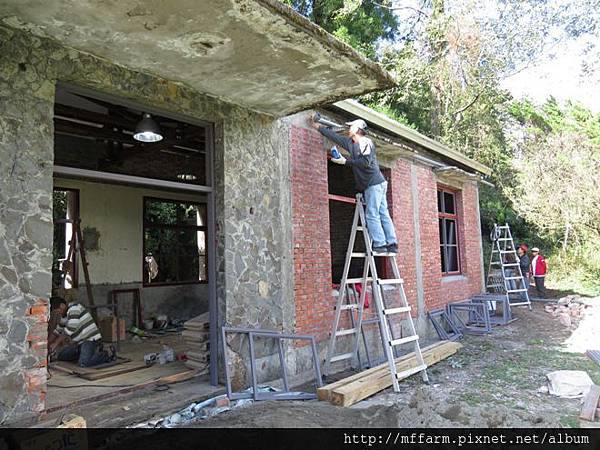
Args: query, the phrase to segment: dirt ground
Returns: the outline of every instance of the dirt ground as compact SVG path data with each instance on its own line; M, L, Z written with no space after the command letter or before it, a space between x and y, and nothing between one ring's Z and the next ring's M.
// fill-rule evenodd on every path
M555 370L585 370L595 382L600 385L600 366L580 353L568 353L561 350L582 324L573 324L569 329L545 311L543 303L535 303L532 312L523 307L515 308L513 315L518 319L509 325L495 328L492 334L483 336L468 335L461 341L464 346L457 354L429 368L431 384L425 386L417 375L401 382L402 391L398 393L387 390L348 408L337 407L320 401L288 402L261 402L242 408L234 409L191 426L198 427L530 427L577 427L581 400L557 398L538 390L546 384L546 374ZM600 348L600 332L597 328L597 317L592 316L595 338L590 338L589 348ZM600 307L600 298L596 298L597 303L594 310Z

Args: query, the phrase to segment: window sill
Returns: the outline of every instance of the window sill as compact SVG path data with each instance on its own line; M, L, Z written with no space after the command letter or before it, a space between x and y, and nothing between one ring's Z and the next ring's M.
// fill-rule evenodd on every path
M460 274L461 275L452 275L442 276L442 283L454 282L461 281L466 281L467 279L468 278L464 275Z

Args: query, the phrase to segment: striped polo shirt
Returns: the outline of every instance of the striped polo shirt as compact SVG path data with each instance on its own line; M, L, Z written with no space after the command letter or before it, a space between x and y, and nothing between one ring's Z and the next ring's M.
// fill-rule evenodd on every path
M77 343L81 343L84 341L97 341L101 339L101 334L93 318L88 310L82 305L78 303L70 303L67 312L67 316L60 321L55 330L56 334L65 334L71 338L71 340Z

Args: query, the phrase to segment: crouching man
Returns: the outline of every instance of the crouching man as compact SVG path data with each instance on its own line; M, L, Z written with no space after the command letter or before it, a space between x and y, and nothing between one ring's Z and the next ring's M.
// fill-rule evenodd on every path
M90 312L81 304L74 302L68 305L64 299L55 299L55 306L59 311L62 318L49 338L49 344L51 352L57 351L56 359L66 361L77 361L80 367L91 367L116 360L116 352L113 346L107 351L103 350L101 334Z

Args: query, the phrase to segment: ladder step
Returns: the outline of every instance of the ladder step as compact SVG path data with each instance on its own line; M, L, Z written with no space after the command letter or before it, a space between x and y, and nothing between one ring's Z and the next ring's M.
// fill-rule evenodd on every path
M520 280L524 277L505 277L505 280Z
M361 226L357 226L356 229L358 231L364 231L364 228Z
M519 302L517 303L510 303L510 306L522 306L529 305L532 303L528 302Z
M505 254L513 254L517 252L514 250L500 250L500 253Z
M403 279L399 278L400 279L378 279L378 284L383 285L403 284Z
M385 309L383 311L384 314L387 315L402 313L407 313L411 311L411 306L406 306L408 307L401 307Z
M529 290L525 289L516 289L514 290L507 290L507 293L526 292Z
M417 341L420 337L417 335L412 335L414 336L410 336L403 338L397 339L390 341L390 345L393 346L402 345L406 343Z
M396 378L400 380L427 369L427 365L420 365L413 368L400 372L396 374Z
M357 330L356 328L351 328L353 329L347 329L336 331L335 335L337 336L335 337L343 336L351 334L355 334Z
M331 357L330 362L335 362L347 359L354 357L354 353L344 353L346 354L342 354L335 356Z
M504 262L503 267L514 267L519 266L519 263L505 263Z
M353 252L352 254L351 252L351 257L354 258L363 258L367 256L367 254L363 252Z
M361 278L350 278L346 280L346 284L352 284L363 283L365 279ZM366 282L373 281L373 278L369 277L365 280L368 281Z
M358 309L359 304L345 304L340 307L340 310L349 310Z

